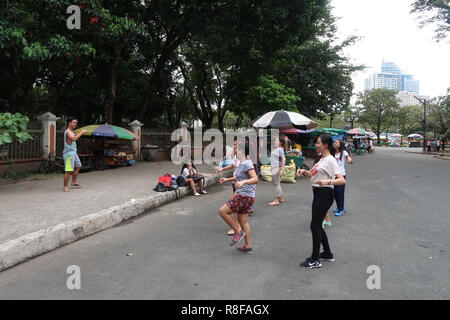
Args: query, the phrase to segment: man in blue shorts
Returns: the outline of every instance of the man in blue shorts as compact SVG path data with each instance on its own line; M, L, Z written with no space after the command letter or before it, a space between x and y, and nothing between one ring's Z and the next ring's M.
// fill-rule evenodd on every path
M87 130L82 130L80 133L76 134L73 132L77 125L77 119L73 117L69 117L67 120L67 128L64 134L64 148L63 155L65 167L64 182L64 192L69 192L68 182L72 174L72 187L82 187L78 184L77 179L79 172L82 166L81 162L77 154L77 148L76 143L82 135L88 132Z

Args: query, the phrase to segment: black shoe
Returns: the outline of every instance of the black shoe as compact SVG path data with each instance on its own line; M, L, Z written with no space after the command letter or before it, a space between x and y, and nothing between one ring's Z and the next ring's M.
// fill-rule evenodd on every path
M315 261L310 258L307 258L305 262L301 263L300 266L303 267L311 269L316 268L321 268L322 266L319 260L317 260Z
M334 256L333 254L325 254L325 252L323 252L319 254L319 259L322 260L326 261L333 262L335 261Z

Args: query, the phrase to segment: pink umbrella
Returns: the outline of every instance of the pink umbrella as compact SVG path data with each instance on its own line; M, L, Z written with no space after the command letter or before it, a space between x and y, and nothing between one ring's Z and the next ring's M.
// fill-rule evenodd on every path
M285 134L292 134L294 135L299 133L299 130L295 128L292 128L288 129L280 130L280 133Z

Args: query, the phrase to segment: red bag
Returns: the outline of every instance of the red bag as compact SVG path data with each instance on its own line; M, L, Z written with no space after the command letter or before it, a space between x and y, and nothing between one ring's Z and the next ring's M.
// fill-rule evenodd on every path
M163 184L167 187L171 187L172 177L170 175L166 175L164 176L160 176L158 182Z

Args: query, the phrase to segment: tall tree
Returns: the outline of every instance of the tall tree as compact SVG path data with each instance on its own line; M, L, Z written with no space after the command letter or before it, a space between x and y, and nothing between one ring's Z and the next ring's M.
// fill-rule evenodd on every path
M396 97L396 90L382 89L376 89L364 92L359 94L357 104L362 105L360 112L360 122L366 126L369 126L378 137L378 143L380 143L380 137L381 133L385 132L393 125L394 115L399 109L399 103Z
M436 24L435 36L438 41L442 40L448 37L450 33L450 4L448 0L417 0L413 3L411 13L416 13L420 14L419 18L421 19L420 28L430 24Z

